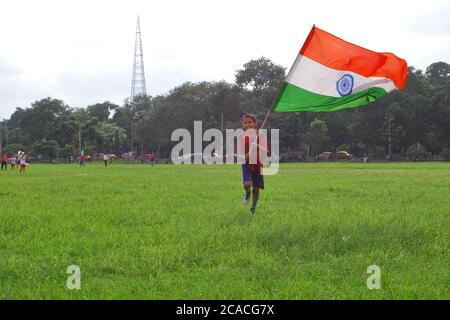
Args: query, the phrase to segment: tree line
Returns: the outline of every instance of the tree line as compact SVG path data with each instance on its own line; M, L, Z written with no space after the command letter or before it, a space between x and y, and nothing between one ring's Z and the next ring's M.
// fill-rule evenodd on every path
M158 151L159 157L168 157L175 142L170 142L171 132L178 128L185 128L192 131L194 120L203 120L203 128L240 128L243 113L255 113L261 122L276 97L286 75L286 68L276 64L266 58L262 57L245 63L235 74L235 82L218 81L193 83L187 82L173 89L166 94L153 97L141 95L125 100L121 106L107 101L80 108L72 108L59 99L47 98L32 103L30 107L18 107L11 116L0 123L1 147L11 154L24 149L28 154L41 155L50 160L78 155L81 147L85 153L113 153L119 155L132 150L136 156ZM382 157L440 155L450 159L450 65L444 62L435 62L423 71L409 66L407 84L402 92L396 91L365 107L331 113L272 113L265 127L280 129L280 152L285 160L295 160L299 155L313 156L325 151L345 150L357 156Z

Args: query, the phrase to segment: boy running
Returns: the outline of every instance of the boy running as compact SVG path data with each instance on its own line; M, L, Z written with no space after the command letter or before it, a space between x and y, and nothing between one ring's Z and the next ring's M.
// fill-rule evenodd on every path
M245 155L245 163L242 164L243 186L245 190L245 193L243 197L243 204L248 204L251 194L253 195L252 204L250 211L253 215L255 213L256 207L259 197L260 189L264 189L264 179L262 173L262 163L261 148L267 149L267 143L265 137L261 136L257 127L257 123L256 116L252 114L246 114L243 118L243 127L245 131L241 143L241 151L243 151ZM251 132L256 133L256 137L252 138ZM255 154L256 156L256 162L255 159ZM257 141L250 141L255 140Z
M85 167L84 161L85 163L85 157L83 153L81 155L80 153L79 160L80 168L81 166Z

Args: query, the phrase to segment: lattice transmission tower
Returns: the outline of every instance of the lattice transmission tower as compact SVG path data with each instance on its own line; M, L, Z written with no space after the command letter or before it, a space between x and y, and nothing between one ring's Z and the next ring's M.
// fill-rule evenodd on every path
M146 95L146 88L144 67L144 63L142 43L140 27L140 20L138 15L137 18L136 33L135 44L135 48L133 68L133 72L131 90L131 98L138 95Z

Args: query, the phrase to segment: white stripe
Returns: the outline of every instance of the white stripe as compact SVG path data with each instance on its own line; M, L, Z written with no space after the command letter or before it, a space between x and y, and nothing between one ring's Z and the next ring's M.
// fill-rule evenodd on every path
M354 79L354 84L352 94L365 90L371 87L377 87L382 88L387 92L397 89L395 85L391 79L382 77L365 77L359 74L349 71L343 71L330 68L319 63L305 56L299 55L293 65L287 76L286 81L296 86L311 92L323 95L335 97L341 97L337 89L337 82L343 75L348 74L352 75Z

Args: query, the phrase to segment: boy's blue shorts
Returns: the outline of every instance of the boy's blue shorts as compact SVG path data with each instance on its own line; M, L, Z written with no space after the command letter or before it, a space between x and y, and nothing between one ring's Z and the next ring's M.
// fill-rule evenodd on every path
M264 182L263 175L260 174L259 170L252 172L249 168L247 164L242 164L242 168L243 182L250 181L252 182L252 186L264 189Z

